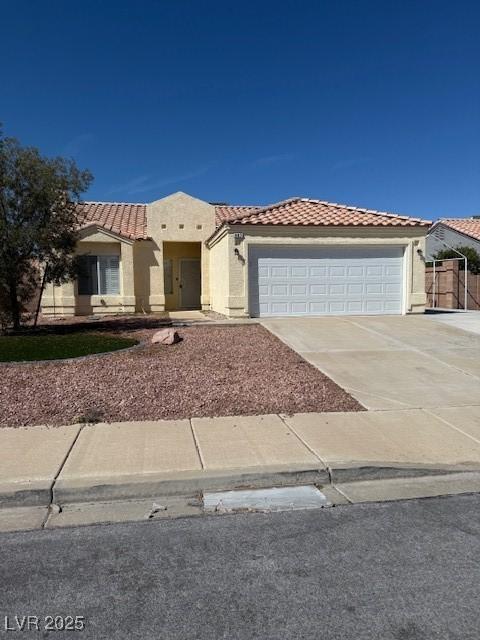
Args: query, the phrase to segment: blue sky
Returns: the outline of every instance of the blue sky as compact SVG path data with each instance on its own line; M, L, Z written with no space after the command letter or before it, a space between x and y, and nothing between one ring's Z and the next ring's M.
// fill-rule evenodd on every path
M0 118L6 133L38 147L47 155L67 155L92 171L96 179L85 199L148 202L180 189L206 200L259 205L298 195L433 218L480 214L480 3L474 1L412 0L270 1L193 0L33 1L2 2L0 50Z

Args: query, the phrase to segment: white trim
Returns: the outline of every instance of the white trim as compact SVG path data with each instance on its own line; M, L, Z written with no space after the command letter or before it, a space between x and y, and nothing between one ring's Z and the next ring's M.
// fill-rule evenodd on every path
M123 242L127 244L134 245L135 240L126 237L115 233L102 227L95 223L93 223L81 228L78 232L79 237L78 242L85 240L92 234L92 229L95 232L100 233L117 241Z

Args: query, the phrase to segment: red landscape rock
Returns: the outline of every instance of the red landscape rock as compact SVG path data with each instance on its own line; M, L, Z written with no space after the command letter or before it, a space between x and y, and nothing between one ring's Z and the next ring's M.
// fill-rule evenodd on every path
M156 344L169 345L177 343L180 339L178 334L176 330L172 328L167 328L158 331L152 336L151 341L152 344Z
M0 426L63 425L77 421L78 417L99 411L106 422L176 419L195 417L324 411L363 411L363 407L345 391L261 326L252 324L241 326L196 326L181 328L181 341L167 349L151 344L151 338L158 328L123 332L119 334L145 342L140 348L76 360L21 364L5 364L0 366Z

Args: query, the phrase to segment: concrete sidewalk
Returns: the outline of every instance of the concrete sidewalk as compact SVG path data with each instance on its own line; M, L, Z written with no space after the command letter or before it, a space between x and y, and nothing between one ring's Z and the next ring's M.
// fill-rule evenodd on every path
M275 486L301 483L330 484L372 480L379 478L405 478L468 471L480 471L480 405L437 409L413 409L343 413L249 416L214 418L194 418L190 420L105 424L86 426L74 425L56 428L39 427L0 430L0 450L3 456L0 471L0 507L64 505L70 503L144 498L157 496L196 495L205 490L231 489L243 486Z

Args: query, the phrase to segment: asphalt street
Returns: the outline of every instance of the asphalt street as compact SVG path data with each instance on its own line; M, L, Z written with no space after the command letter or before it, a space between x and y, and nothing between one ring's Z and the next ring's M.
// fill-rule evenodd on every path
M464 496L338 507L312 511L193 518L5 534L0 535L0 637L39 638L194 640L239 639L378 640L448 639L477 640L480 636L480 495ZM68 616L86 628L75 631L45 631L45 626L72 624ZM33 616L29 632L25 616Z

